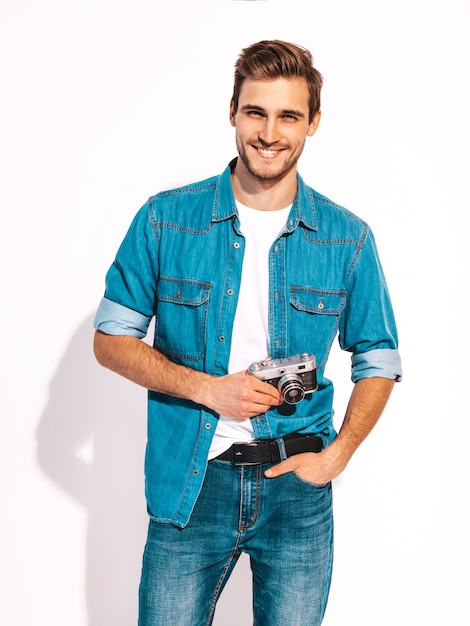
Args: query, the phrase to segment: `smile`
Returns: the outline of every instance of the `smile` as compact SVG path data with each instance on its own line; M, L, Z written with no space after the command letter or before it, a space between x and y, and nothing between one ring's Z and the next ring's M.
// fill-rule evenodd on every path
M263 156L268 158L272 158L279 154L282 150L282 149L275 150L273 149L267 149L261 148L254 146L258 153L259 153Z

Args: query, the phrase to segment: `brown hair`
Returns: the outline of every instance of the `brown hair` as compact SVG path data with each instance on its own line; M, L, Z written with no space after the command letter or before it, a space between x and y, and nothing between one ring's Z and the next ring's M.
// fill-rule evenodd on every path
M238 108L238 101L242 85L245 79L260 80L268 80L281 77L286 78L293 78L298 77L306 79L309 92L309 105L310 123L320 108L320 93L323 82L323 78L319 71L313 67L313 57L309 50L294 44L278 40L264 40L243 49L235 64L234 90L232 98L235 113Z

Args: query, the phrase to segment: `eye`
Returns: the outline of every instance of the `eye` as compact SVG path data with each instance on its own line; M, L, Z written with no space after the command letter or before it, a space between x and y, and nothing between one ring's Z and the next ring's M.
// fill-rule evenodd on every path
M285 119L287 121L297 121L298 118L294 115L290 114L285 114L284 116L283 114L283 119Z

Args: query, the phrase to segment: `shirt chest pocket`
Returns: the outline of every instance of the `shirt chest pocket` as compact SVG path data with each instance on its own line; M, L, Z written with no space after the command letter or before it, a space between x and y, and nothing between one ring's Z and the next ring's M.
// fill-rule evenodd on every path
M318 367L324 367L333 341L338 331L340 316L346 304L346 292L342 290L323 290L292 285L290 293L290 316L291 334L299 351L307 350L315 354Z
M178 362L189 361L202 361L205 353L208 311L211 284L195 280L167 277L160 277L157 289L157 297L155 331L155 347L167 356Z

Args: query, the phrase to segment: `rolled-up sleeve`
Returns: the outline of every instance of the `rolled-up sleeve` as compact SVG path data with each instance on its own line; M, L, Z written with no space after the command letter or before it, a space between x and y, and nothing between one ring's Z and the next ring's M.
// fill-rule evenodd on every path
M353 354L351 359L352 363L352 373L351 378L354 383L363 378L378 377L392 379L398 382L401 381L402 374L401 358L398 349L374 349L367 352Z
M145 338L151 318L129 308L115 302L104 297L101 301L95 316L94 323L94 328L110 335L117 335L134 336L140 338Z

